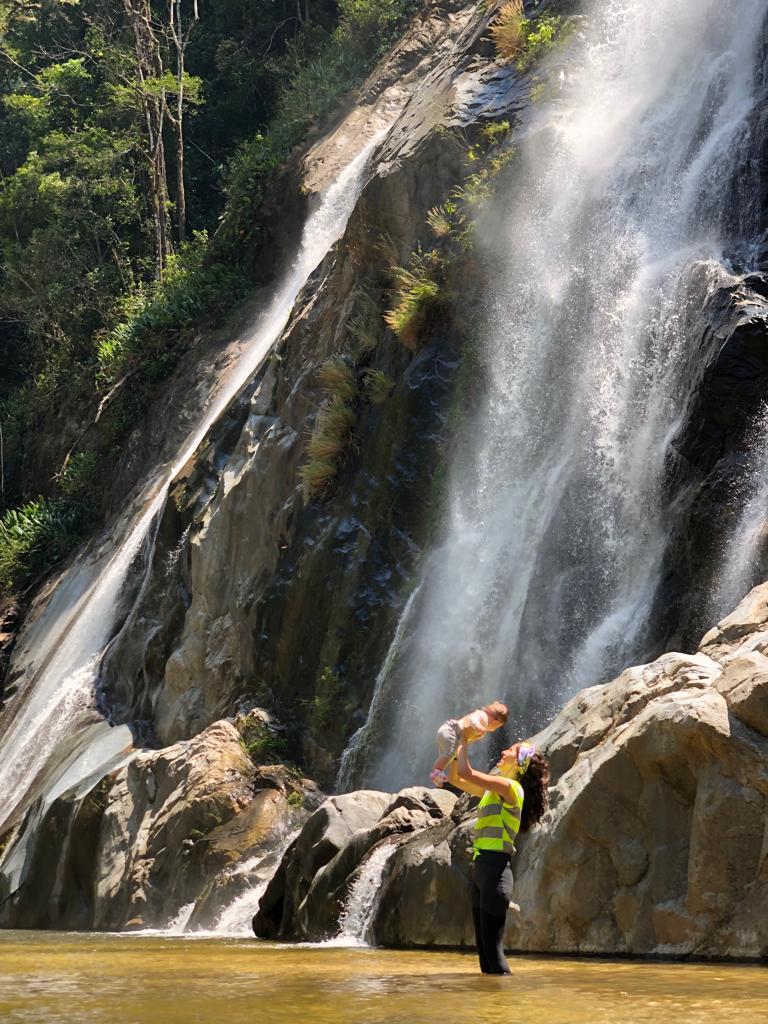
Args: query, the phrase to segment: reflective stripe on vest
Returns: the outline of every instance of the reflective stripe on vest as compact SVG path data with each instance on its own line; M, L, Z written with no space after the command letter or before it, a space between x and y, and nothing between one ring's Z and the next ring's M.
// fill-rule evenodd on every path
M474 848L475 856L482 850L512 854L515 850L514 841L519 830L524 793L521 784L515 780L510 780L510 803L503 801L501 797L491 791L485 792L478 806L478 817L475 830Z

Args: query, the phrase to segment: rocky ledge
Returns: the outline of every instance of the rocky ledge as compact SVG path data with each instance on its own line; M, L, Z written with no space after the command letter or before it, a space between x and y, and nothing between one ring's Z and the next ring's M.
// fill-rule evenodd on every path
M550 755L554 777L550 810L540 826L520 840L515 867L520 914L509 914L508 947L518 951L718 958L761 958L768 950L768 586L757 587L733 613L705 636L696 654L665 654L651 664L630 668L608 685L589 688L576 695L536 741ZM466 797L453 806L443 794L414 788L396 796L362 791L332 798L310 818L286 854L262 901L253 925L257 936L316 940L338 932L340 912L366 862L380 845L394 847L384 866L369 935L377 943L395 946L471 946L472 932L467 886L473 813ZM338 816L350 815L351 834L340 842Z
M768 583L757 588L689 654L671 653L576 695L536 740L552 760L551 807L540 825L520 840L515 869L520 914L509 915L507 942L514 951L718 958L763 958L768 949ZM254 715L215 723L194 739L139 754L93 786L60 795L45 812L34 854L28 857L17 896L1 893L0 924L8 926L115 929L165 924L194 901L189 927L213 927L224 909L248 889L263 891L254 923L255 934L268 939L317 940L337 935L356 900L367 899L365 937L381 945L469 947L473 941L467 889L473 820L471 800L417 786L395 794L364 790L325 798L315 784L284 767L254 765Z

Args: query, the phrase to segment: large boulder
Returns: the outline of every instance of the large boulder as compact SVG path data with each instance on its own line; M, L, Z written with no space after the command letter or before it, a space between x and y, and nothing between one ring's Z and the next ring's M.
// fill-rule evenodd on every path
M469 895L469 864L471 856L472 821L458 825L448 818L400 845L386 866L378 904L371 928L376 943L392 946L470 946L474 941Z
M254 786L263 785L249 805L226 823L216 827L207 835L202 857L201 872L207 881L197 899L192 913L187 923L187 929L212 928L218 923L223 910L247 893L263 889L275 871L287 845L323 799L315 784L280 766L272 766L255 770Z
M158 926L164 924L203 888L209 834L244 810L253 801L254 768L233 725L220 720L190 741L183 741L164 749L140 754L112 776L95 855L96 862L94 924L97 929L119 929L129 922Z
M299 835L286 852L277 871L268 886L253 922L254 933L261 938L293 937L295 915L305 898L318 871L336 856L357 830L370 828L380 818L391 798L390 794L365 790L328 798L308 820Z
M254 931L259 936L311 940L324 939L336 933L352 887L360 874L360 870L374 850L386 842L399 843L407 836L430 828L452 811L457 798L449 793L413 787L393 796L373 791L361 791L331 798L313 815L286 854L278 871L267 888L254 921Z
M380 818L369 828L362 828L355 832L333 858L317 872L303 901L297 909L293 925L293 935L308 940L319 940L332 936L338 931L340 918L348 902L349 894L373 850L384 844L392 843L399 845L403 838L429 828L449 814L457 798L447 791L429 790L423 787L412 787L395 795L386 807Z

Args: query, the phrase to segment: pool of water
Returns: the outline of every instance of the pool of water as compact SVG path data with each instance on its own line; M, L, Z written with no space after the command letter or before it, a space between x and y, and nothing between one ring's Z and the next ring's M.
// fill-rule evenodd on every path
M0 932L0 1021L4 1024L233 1024L288 1024L447 1024L487 1022L566 1024L708 1024L737 1021L741 1024L764 1024L768 1019L768 970L760 966L668 964L523 957L511 959L514 973L510 978L482 977L471 954L444 952L409 952L330 946L280 946L252 940L154 936L19 932Z

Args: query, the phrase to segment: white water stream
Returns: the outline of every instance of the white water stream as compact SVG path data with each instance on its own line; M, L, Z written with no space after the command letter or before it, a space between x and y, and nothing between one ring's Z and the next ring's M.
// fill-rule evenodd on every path
M482 343L489 377L475 393L476 417L453 475L447 534L426 567L407 659L378 697L396 708L377 771L345 781L392 789L426 775L436 725L493 698L506 698L523 729L553 713L567 694L604 679L647 653L649 619L662 578L663 560L673 516L665 491L672 450L706 360L693 341L696 319L715 290L735 281L727 253L753 231L748 119L755 106L755 71L766 15L766 0L592 0L562 96L534 118L517 150L514 189L507 193L503 224L488 241L488 254L498 269Z
M726 543L720 559L719 569L710 602L710 620L714 621L733 610L749 589L757 583L756 572L760 567L761 553L765 551L768 540L768 408L765 408L752 427L745 476L736 487L734 497L741 507L742 512Z
M391 843L383 843L374 849L361 866L359 873L349 892L344 909L339 919L339 935L328 941L323 945L344 946L363 946L372 944L371 927L379 901L381 885L387 863L398 847Z
M41 619L17 646L15 663L28 666L24 686L8 706L0 726L0 795L0 829L16 818L42 793L44 798L36 810L36 819L55 797L98 771L104 771L131 753L132 735L128 727L111 728L95 710L95 692L102 655L117 626L118 603L129 567L151 534L152 526L166 498L167 487L191 457L215 421L258 368L287 323L293 304L312 271L317 267L344 229L362 188L369 158L384 132L373 138L327 191L305 225L298 257L248 339L239 359L167 470L150 484L136 504L139 510L126 520L114 550L100 553L90 562L77 561L58 586ZM35 828L30 821L21 840L10 846L5 859L14 865L10 881L13 888L23 861L23 850Z

